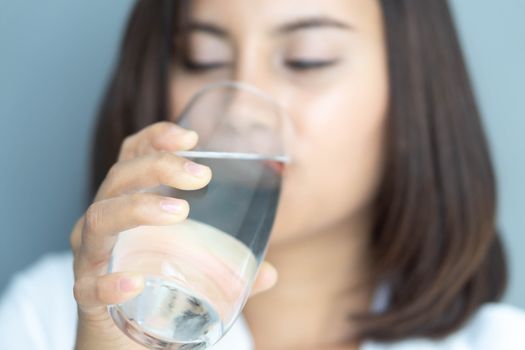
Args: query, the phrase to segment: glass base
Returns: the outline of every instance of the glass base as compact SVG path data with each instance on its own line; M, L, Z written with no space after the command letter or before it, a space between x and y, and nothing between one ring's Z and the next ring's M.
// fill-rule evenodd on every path
M203 342L195 343L185 343L187 344L174 343L158 339L158 337L152 336L145 332L133 321L129 321L121 312L117 306L109 306L108 309L110 314L118 328L129 337L138 343L151 349L166 350L202 350L207 348L207 344Z

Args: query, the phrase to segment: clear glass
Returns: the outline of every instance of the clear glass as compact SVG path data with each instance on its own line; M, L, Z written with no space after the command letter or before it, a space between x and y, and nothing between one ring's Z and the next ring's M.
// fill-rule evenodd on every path
M203 349L214 344L224 336L241 312L267 247L280 196L283 169L290 160L284 149L284 135L289 128L288 120L280 107L267 95L251 86L235 82L223 82L207 86L192 98L178 120L178 124L199 133L199 143L193 150L176 153L181 156L209 166L212 170L213 176L210 184L201 190L186 191L162 187L154 190L174 197L186 199L190 205L189 217L182 222L169 226L142 226L120 233L112 254L109 272L138 271L147 275L145 290L131 301L109 307L111 316L122 331L141 344L153 349Z

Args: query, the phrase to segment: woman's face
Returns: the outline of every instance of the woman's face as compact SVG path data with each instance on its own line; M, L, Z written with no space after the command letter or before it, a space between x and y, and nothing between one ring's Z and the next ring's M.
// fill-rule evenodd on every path
M382 14L379 2L375 0L194 0L188 42L187 64L178 64L172 78L173 121L192 95L205 84L224 79L242 81L253 85L270 94L286 107L294 132L290 152L294 163L285 169L281 199L272 235L272 245L293 241L328 230L335 225L349 223L360 216L368 214L382 174L384 128L388 94L388 80Z

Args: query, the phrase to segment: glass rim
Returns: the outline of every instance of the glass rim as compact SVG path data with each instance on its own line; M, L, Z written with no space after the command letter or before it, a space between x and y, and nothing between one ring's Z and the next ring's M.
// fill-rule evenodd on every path
M176 151L175 154L182 157L207 158L224 158L231 159L254 160L268 160L275 161L287 164L291 162L291 158L286 155L281 155L269 156L261 154L256 153L242 152L229 152L207 151L190 150L188 151Z
M284 106L278 102L275 98L257 87L248 83L242 81L226 80L222 80L212 83L206 84L195 93L183 109L178 119L177 124L186 118L187 114L200 99L204 95L213 90L226 89L236 89L253 94L271 104L275 107L283 119L288 119ZM210 151L191 150L187 151L178 151L174 153L183 157L197 157L241 159L252 160L272 160L288 164L292 162L290 155L285 152L273 155L266 155L258 153L242 152L224 152Z

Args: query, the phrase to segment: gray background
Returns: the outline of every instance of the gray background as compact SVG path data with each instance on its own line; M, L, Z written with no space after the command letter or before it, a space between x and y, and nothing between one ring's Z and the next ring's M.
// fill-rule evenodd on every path
M74 222L84 209L86 200L87 156L93 118L114 60L123 24L130 8L131 0L47 0L0 0L0 158L2 166L0 173L0 293L14 272L24 268L45 252L67 249L69 232ZM499 176L500 198L500 224L503 229L510 257L512 281L507 296L509 302L525 307L525 238L522 233L525 226L525 189L523 183L525 176L525 109L524 105L525 59L525 25L521 18L525 12L525 0L454 0L452 4L456 15L464 47L490 138Z

